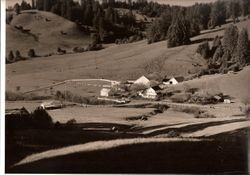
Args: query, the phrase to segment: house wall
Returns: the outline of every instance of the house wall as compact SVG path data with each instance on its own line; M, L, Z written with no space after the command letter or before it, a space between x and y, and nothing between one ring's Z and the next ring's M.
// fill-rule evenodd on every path
M164 82L163 84L168 85L174 85L178 84L178 83L175 78L171 78L168 82Z
M100 96L104 97L108 97L109 95L110 89L104 89L106 88L102 89L101 88L100 95Z

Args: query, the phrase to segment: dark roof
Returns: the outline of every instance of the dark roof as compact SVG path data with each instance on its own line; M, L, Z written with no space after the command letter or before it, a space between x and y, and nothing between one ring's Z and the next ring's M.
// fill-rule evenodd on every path
M179 82L180 82L184 81L184 77L180 76L178 77L173 77Z
M166 82L170 80L170 78L165 78L164 77L163 82Z
M158 84L157 86L153 86L152 89L154 89L156 91L161 90L161 88Z

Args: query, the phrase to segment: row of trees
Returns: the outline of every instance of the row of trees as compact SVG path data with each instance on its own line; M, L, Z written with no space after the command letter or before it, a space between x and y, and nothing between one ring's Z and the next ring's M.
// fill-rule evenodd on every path
M197 52L201 54L205 59L208 59L208 68L214 72L220 72L225 73L230 70L232 70L236 71L242 68L250 63L250 46L249 41L248 32L246 28L243 28L240 32L237 26L231 25L225 30L224 36L222 42L220 38L221 37L216 36L212 44L212 48L210 49L208 42L203 43L198 47Z
M196 4L190 7L182 7L174 6L172 7L166 6L164 11L157 20L154 21L147 31L147 37L149 43L155 42L167 39L169 40L168 45L170 47L177 46L183 44L188 43L189 39L186 37L191 37L199 34L200 30L211 29L215 27L226 23L226 18L232 18L235 23L240 15L246 16L250 11L250 1L244 0L232 1L227 2L223 1L218 1L212 4Z

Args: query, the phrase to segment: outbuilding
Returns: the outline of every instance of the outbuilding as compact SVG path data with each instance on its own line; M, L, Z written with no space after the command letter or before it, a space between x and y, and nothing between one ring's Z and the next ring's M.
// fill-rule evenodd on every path
M100 96L104 97L108 97L109 95L109 93L111 89L106 88L102 88L100 92Z
M180 77L173 77L169 79L164 79L163 82L164 85L175 85L179 83L184 81L184 77L178 76Z
M157 95L156 91L152 88L149 88L143 91L139 92L139 95L144 98L150 99L154 99L158 96Z

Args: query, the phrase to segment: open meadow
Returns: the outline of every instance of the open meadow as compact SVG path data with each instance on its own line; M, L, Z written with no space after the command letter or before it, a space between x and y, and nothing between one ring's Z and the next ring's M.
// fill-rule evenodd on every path
M189 173L214 174L219 173L246 174L250 169L246 166L249 162L247 155L249 143L250 109L250 41L248 35L250 31L250 3L244 0L226 2L222 1L208 0L210 4L194 0L180 1L182 7L170 5L177 2L168 0L168 4L148 2L143 0L131 2L115 1L102 2L91 0L83 0L79 2L71 0L54 0L49 3L45 0L36 0L29 3L23 2L6 9L6 43L5 146L5 167L7 173Z

